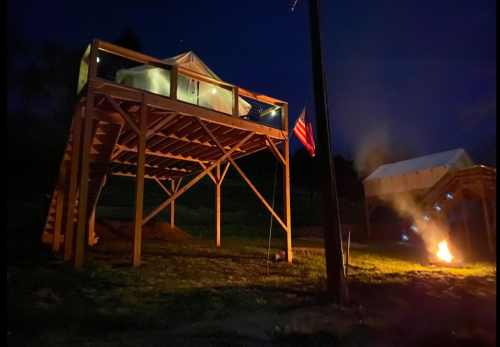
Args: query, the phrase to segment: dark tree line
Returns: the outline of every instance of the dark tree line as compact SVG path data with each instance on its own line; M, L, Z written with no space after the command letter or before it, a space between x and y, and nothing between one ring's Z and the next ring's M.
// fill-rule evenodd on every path
M31 44L20 35L15 23L8 22L7 83L7 100L8 190L8 200L19 200L38 201L51 194L56 183L59 167L68 137L72 118L77 100L77 86L81 57L87 47L63 47L54 43ZM141 49L140 39L129 29L125 29L113 43L138 51Z

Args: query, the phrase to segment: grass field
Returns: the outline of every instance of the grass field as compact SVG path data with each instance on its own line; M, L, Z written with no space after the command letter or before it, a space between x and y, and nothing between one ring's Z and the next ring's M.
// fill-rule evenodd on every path
M185 243L149 242L143 246L143 265L139 268L130 268L132 249L131 243L100 244L88 250L85 269L77 271L44 248L33 247L28 254L25 247L9 247L7 272L8 344L14 346L325 346L345 345L350 346L496 346L496 263L466 263L462 269L449 269L426 266L425 256L418 250L397 244L376 244L351 251L349 275L350 304L340 309L329 302L325 293L325 259L320 245L297 241L294 245L301 251L295 251L293 264L273 259L283 244L282 240L273 240L269 272L266 271L267 239L224 239L221 249L214 247L212 240L195 238Z

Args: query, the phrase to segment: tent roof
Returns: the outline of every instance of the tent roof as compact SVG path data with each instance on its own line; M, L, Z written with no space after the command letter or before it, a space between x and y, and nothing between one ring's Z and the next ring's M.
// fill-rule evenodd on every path
M211 78L221 81L221 79L192 51L191 51L172 57L161 60L168 64L177 66L181 66L185 68L196 72ZM150 69L155 69L155 67L148 65L143 65L125 70L128 72L141 72Z
M396 175L412 172L425 170L455 164L462 156L467 154L464 149L460 148L452 150L411 159L390 164L382 165L364 180L365 181L373 180Z

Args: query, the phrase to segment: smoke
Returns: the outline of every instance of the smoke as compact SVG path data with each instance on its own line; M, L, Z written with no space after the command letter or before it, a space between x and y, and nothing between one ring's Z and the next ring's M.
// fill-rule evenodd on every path
M412 231L418 234L423 240L426 246L427 251L431 257L435 256L438 249L438 244L448 238L449 230L449 225L446 217L442 218L436 218L436 214L430 215L422 210L410 193L399 193L384 197L380 196L387 204L391 205L396 212L401 216L412 222Z
M438 249L438 244L448 237L449 231L449 225L446 217L437 219L427 213L431 211L425 211L417 203L413 195L409 192L378 196L389 205L402 217L408 220L412 223L412 229L417 235L421 237L431 258L434 258ZM411 150L400 145L394 144L388 136L388 132L380 128L378 132L374 131L370 136L366 137L358 149L355 161L356 168L360 177L366 177L382 165L408 159L415 157Z

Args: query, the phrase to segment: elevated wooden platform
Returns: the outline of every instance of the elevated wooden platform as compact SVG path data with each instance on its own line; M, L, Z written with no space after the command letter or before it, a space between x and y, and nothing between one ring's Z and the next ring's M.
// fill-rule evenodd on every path
M174 226L174 200L207 174L214 181L217 193L216 209L217 213L217 245L220 245L220 186L229 167L233 165L283 227L287 236L287 260L292 261L290 226L288 119L287 103L279 100L245 90L174 65L167 65L159 60L100 41L94 40L82 59L79 87L80 98L74 116L68 143L61 165L59 183L54 192L42 240L46 243L51 243L54 251L58 251L62 241L64 245L65 260L75 259L76 267L83 267L86 234L89 246L95 244L93 228L97 201L108 174L136 177L135 235L133 265L140 266L141 234L142 226L169 205ZM98 54L103 51L124 58L168 70L170 74L170 93L168 97L155 94L147 90L136 89L99 77L97 73ZM234 160L268 148L284 166L284 191L286 206L284 216L278 216L251 183ZM177 100L177 79L181 75L231 90L233 115ZM238 100L241 96L272 104L263 114L280 109L283 125L278 129L241 119L238 115ZM143 215L144 179L155 179L170 197L147 217ZM194 179L182 185L183 178L192 175ZM76 229L76 253L72 238Z

